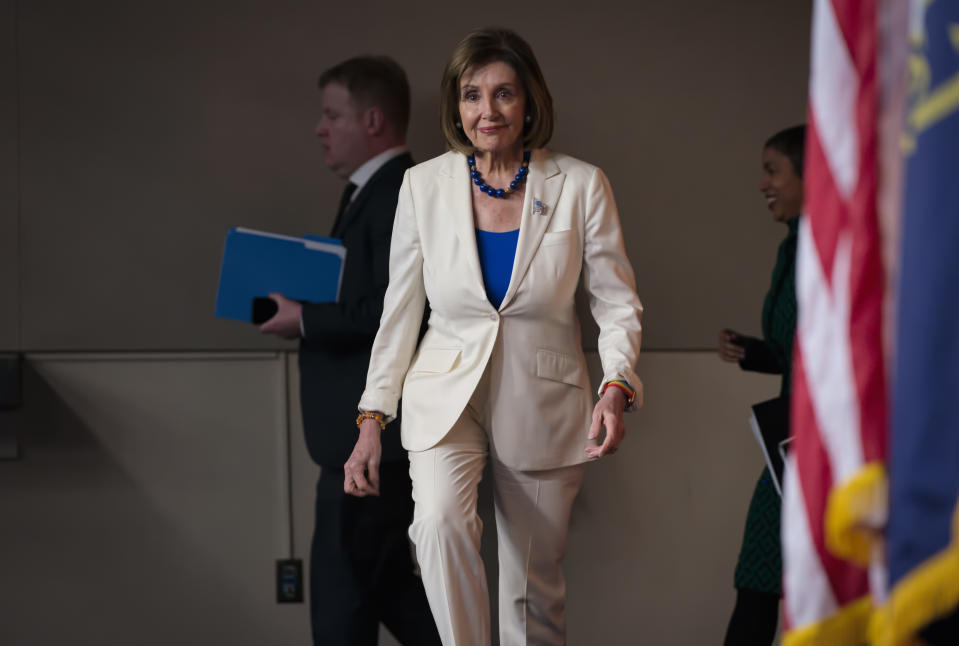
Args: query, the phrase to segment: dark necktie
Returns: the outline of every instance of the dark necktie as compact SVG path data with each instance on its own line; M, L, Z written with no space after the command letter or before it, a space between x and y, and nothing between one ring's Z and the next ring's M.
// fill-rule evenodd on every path
M349 182L344 188L336 216L332 231L334 235L338 230L342 222L342 218L350 203L351 198L357 188L356 184Z

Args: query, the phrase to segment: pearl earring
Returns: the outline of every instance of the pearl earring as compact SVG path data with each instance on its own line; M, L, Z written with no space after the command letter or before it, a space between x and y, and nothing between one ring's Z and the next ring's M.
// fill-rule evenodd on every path
M526 123L530 123L532 120L532 119L531 115L527 114L525 117L525 121Z

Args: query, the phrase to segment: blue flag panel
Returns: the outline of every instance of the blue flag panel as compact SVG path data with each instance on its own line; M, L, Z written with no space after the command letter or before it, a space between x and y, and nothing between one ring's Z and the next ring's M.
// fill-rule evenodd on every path
M897 311L897 331L890 458L890 516L887 538L890 584L894 590L928 600L950 586L959 588L959 571L936 577L923 577L923 591L914 576L932 558L959 547L951 530L959 496L959 0L939 0L925 4L921 23L913 26L914 41L919 45L910 56L911 98L904 139L907 149L900 271Z

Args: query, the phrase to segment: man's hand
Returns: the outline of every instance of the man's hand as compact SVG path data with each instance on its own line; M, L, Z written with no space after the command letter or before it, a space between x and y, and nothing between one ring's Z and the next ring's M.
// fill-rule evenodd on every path
M301 337L301 321L302 307L300 303L291 300L278 293L272 293L268 296L277 303L278 311L272 318L260 325L259 330L265 334L274 334L282 338L292 340Z

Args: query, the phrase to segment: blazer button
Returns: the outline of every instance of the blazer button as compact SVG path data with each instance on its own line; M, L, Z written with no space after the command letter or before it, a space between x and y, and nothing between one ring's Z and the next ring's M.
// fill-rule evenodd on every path
M489 319L492 321L496 321L498 317L497 313L493 312L492 311L489 315Z

